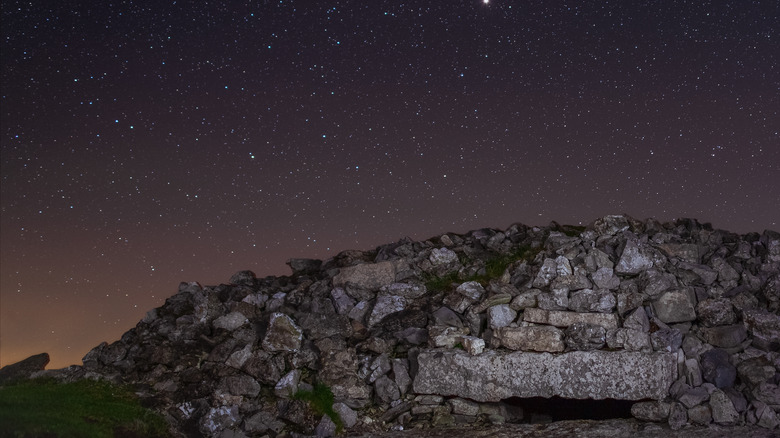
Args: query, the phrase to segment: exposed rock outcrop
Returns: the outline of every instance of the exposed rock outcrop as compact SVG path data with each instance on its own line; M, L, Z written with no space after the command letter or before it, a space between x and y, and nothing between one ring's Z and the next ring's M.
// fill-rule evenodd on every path
M557 396L572 399L618 399L637 402L631 411L638 420L662 423L675 430L688 424L777 428L780 409L780 234L772 231L739 235L688 219L663 224L653 220L641 221L625 216L606 216L587 227L511 225L507 230L479 229L462 235L450 233L419 242L406 239L368 251L345 251L328 260L290 260L293 276L257 278L247 270L233 275L231 284L203 287L196 283L181 283L179 291L116 342L98 346L85 356L82 374L135 384L183 435L191 436L274 436L285 431L328 436L341 426L355 432L474 423L524 422L529 418L508 398ZM319 414L295 395L326 388L332 392L335 401L327 410L334 418Z

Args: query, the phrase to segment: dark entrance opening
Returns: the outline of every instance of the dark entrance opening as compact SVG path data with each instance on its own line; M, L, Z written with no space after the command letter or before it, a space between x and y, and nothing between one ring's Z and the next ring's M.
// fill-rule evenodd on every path
M591 400L569 399L557 397L545 398L541 397L525 398L514 397L502 400L509 405L523 408L523 422L532 423L543 423L555 421L585 419L592 420L603 420L617 418L633 418L630 411L634 401L608 399L600 400Z

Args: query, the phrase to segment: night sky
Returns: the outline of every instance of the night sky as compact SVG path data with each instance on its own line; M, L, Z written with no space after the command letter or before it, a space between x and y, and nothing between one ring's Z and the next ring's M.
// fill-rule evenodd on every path
M0 329L0 363L4 365L44 351L52 355L51 369L81 362L81 356L102 341L113 341L188 280L208 285L226 282L235 271L251 269L259 276L289 274L285 261L291 257L328 258L345 249L369 249L407 236L420 240L443 233L513 224L587 223L607 214L627 213L638 218L694 217L737 233L778 229L780 214L780 4L776 1L608 1L588 2L543 0L385 1L30 1L2 1L2 195Z

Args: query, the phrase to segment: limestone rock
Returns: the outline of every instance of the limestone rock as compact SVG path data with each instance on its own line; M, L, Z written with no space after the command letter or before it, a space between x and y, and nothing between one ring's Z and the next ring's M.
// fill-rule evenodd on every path
M709 404L704 404L702 405L698 405L688 409L687 413L688 419L691 423L698 425L709 425L712 421L712 412Z
M653 267L653 259L647 250L634 239L629 239L626 243L625 247L615 268L615 272L619 274L630 275L635 275Z
M381 287L379 293L381 295L400 296L408 300L412 300L425 295L427 291L425 285L419 284L397 283L393 283Z
M34 373L45 369L50 360L48 353L43 353L31 356L19 362L7 365L0 369L0 384L13 381L19 379L27 379Z
M471 336L461 336L459 339L462 344L465 351L472 355L476 355L480 354L484 351L485 347L485 342L482 338Z
M488 324L491 329L496 329L507 326L514 321L517 316L517 312L508 305L506 303L488 308Z
M696 314L692 303L687 293L680 290L672 290L664 293L652 303L653 311L660 320L665 323L677 323L681 322L692 321L696 319Z
M780 315L760 309L750 309L743 312L744 322L749 332L755 337L763 341L760 345L780 351Z
M383 295L378 297L368 320L368 328L372 327L381 321L386 317L394 313L402 311L406 307L407 301L404 297L400 296L387 295Z
M623 324L623 327L635 330L646 333L649 332L650 327L650 323L646 313L643 308L637 308L626 318Z
M322 265L322 261L318 259L292 258L285 263L292 269L293 275L301 275L312 274L316 273L320 270Z
M462 327L464 326L463 322L457 314L453 311L447 307L443 306L438 309L432 313L432 317L436 325L447 325L455 327Z
M618 288L620 284L620 279L614 274L614 270L609 267L602 267L592 274L592 279L596 287L601 289L614 290Z
M413 384L414 391L420 393L462 397L481 402L498 401L511 397L548 397L557 396L576 399L590 398L595 399L613 398L623 400L662 399L667 396L669 388L676 378L676 360L674 355L663 353L611 352L597 351L577 351L561 354L516 352L502 353L494 351L477 356L473 356L454 350L433 350L420 353L418 357L419 369Z
M728 388L734 385L736 377L736 369L729 359L729 355L725 350L719 349L713 349L705 352L701 355L700 364L704 379L719 388Z
M481 284L475 281L468 281L470 282L465 282L458 286L456 290L458 293L470 299L475 301L479 301L485 293L485 289L483 288Z
M548 258L544 260L544 261L536 277L533 282L533 287L538 288L547 287L557 274L557 265L554 259Z
M733 403L725 393L719 389L715 389L710 395L710 405L712 412L712 417L714 422L723 425L731 425L736 424L739 419L739 414L734 407Z
M680 396L678 400L685 406L689 408L699 405L709 400L709 392L704 388L698 387L694 387L696 388L691 388L685 391L682 396Z
M431 252L429 259L432 264L436 266L443 265L453 264L458 262L458 258L457 254L453 251L447 248L434 248Z
M530 326L528 327L508 327L500 328L495 331L496 338L500 340L502 346L512 350L516 350L546 352L560 352L564 351L563 331L557 328L548 326Z
M621 215L611 215L595 220L592 226L599 235L608 236L613 236L629 229L629 224L627 218Z
M279 351L293 351L300 348L303 336L303 332L290 317L282 313L277 312L272 314L268 325L268 329L262 343L263 349L270 352Z
M716 347L727 348L731 348L739 346L744 341L747 339L747 334L746 330L742 324L734 324L736 325L709 327L701 328L699 335L703 341Z
M616 298L612 293L604 289L600 289L595 291L591 289L583 289L571 293L568 304L569 309L579 312L591 312L608 313L612 311L616 304Z
M347 405L345 403L337 402L332 407L334 411L339 417L346 428L350 428L354 426L357 422L358 417L356 412Z
M607 329L618 327L618 320L616 314L592 313L583 313L560 311L548 311L536 308L529 308L524 311L523 321L540 324L546 324L558 327L567 327L575 323L580 322L595 325L599 325Z
M566 328L565 333L566 338L565 341L567 348L574 350L596 350L602 348L606 343L606 330L602 326L583 323L576 323Z
M658 351L675 352L681 347L682 341L682 334L679 329L667 328L663 328L654 332L649 336L654 350Z
M383 286L391 284L395 281L395 265L389 261L377 263L368 263L347 267L341 268L338 274L333 279L333 287L344 287L348 293L358 290L377 291ZM365 299L365 296L352 296L358 299Z
M729 299L723 298L717 299L707 299L699 302L696 307L696 313L701 324L706 327L726 325L733 324L736 320L736 315L733 307Z
M219 328L230 331L233 331L247 323L248 323L248 319L242 313L238 312L232 312L228 314L218 318L213 321L213 325L215 328Z
M631 414L636 418L643 421L658 422L665 422L669 417L671 407L671 403L660 401L643 401L635 403L631 406Z
M672 430L678 430L688 423L687 410L679 403L672 403L669 415L668 422L669 425Z

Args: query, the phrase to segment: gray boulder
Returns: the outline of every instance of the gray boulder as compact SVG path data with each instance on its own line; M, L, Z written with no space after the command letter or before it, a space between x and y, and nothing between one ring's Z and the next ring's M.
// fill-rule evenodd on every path
M644 271L653 267L653 258L649 251L635 239L628 239L615 269L616 274L631 275L637 275Z
M421 352L418 357L419 369L413 384L414 391L423 394L435 394L465 398L481 402L498 401L512 397L548 397L557 396L576 399L598 399L611 398L623 400L662 399L666 397L670 387L677 377L676 359L674 355L663 353L576 351L561 354L516 352L502 353L494 350L474 357L457 350L432 350Z
M50 362L50 358L47 352L31 356L19 362L7 365L0 369L0 384L13 381L19 379L27 379L34 373L45 369L46 365Z
M704 379L719 388L728 388L734 385L737 373L734 365L730 362L729 355L725 350L717 348L702 353L700 361L700 365Z
M725 425L733 425L737 423L739 419L739 414L735 408L731 400L724 392L719 389L715 389L710 395L710 402L709 402L712 412L713 421L718 424Z
M606 343L606 330L602 326L583 323L576 323L565 329L565 343L568 348L574 350L596 350L602 348Z
M726 325L733 324L736 320L736 314L730 300L725 298L707 299L699 302L696 307L696 311L700 324L707 327Z
M588 312L611 313L616 304L616 298L609 290L601 289L595 291L591 289L583 289L571 293L568 302L568 308L577 312Z
M691 321L696 320L696 314L693 305L689 296L685 291L679 290L672 290L664 293L652 302L652 308L658 319L667 324Z
M266 334L262 342L263 349L270 352L281 351L294 351L300 348L303 337L303 332L290 317L282 313L275 312L271 315Z

